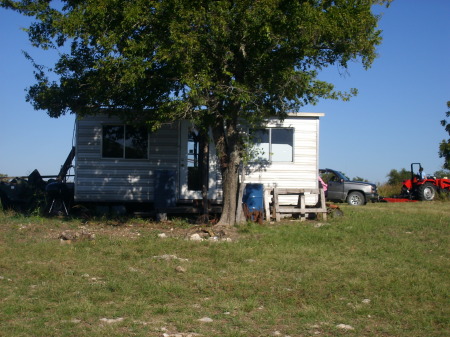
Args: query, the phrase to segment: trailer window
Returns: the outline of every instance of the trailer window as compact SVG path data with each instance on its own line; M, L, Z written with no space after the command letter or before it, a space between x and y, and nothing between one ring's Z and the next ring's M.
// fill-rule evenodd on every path
M126 125L103 125L103 134L102 157L107 158L145 159L148 159L148 131L144 128L138 128Z
M294 130L291 128L269 128L267 129L251 130L251 137L254 143L254 147L256 154L256 161L283 162L293 162L293 138Z

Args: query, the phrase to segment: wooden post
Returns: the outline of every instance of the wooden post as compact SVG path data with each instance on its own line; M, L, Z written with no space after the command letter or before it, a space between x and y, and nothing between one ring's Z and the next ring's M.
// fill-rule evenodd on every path
M278 189L276 186L273 190L273 200L274 216L277 222L279 222L281 219L279 206L278 193Z
M266 222L271 220L270 207L271 189L265 188L264 189L264 210Z

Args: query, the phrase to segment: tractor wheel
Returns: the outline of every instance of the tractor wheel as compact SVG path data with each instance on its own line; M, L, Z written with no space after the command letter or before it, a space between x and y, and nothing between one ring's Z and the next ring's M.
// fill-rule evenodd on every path
M417 195L419 200L426 201L433 201L436 195L436 188L433 184L428 182L421 185L417 188Z
M356 191L348 193L347 202L349 205L356 206L364 205L365 203L365 199L362 193L357 191Z

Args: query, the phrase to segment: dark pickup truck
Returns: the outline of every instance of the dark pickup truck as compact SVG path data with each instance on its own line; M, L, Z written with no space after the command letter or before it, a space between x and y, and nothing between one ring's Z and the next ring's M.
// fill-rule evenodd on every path
M327 184L326 199L331 201L342 202L346 202L350 205L357 206L366 204L369 201L378 201L378 196L376 184L359 181L352 181L342 173L338 171L330 169L320 169L319 173L323 181Z

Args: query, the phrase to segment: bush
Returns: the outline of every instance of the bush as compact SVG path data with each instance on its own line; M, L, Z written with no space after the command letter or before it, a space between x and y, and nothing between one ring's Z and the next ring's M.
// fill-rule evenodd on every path
M436 195L436 199L434 200L445 201L450 201L450 191L446 190L440 190Z
M395 184L390 184L386 183L378 187L378 192L380 196L385 197L391 197L395 196L400 195L402 186L402 182L399 182Z

